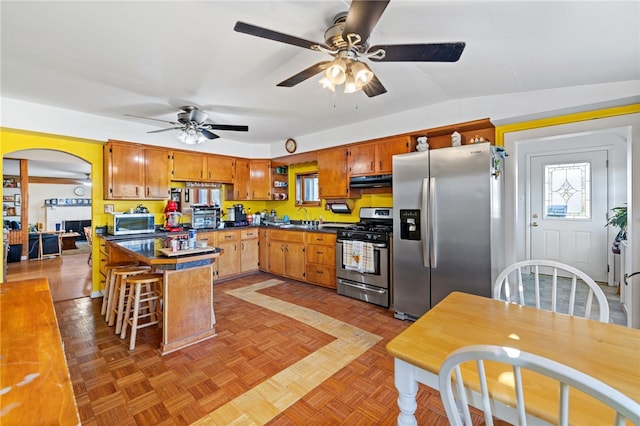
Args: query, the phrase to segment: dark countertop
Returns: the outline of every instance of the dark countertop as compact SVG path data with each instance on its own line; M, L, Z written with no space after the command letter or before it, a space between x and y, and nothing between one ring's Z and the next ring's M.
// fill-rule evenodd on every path
M338 229L344 227L344 224L332 224L330 223L317 228L305 228L295 224L290 227L274 225L247 226L239 227L211 228L204 228L196 229L196 233L201 232L209 232L250 229L274 229L292 231L301 231L325 233L336 233ZM187 236L190 229L185 229L182 231L177 232L157 231L153 233L122 235L100 234L96 236L107 241L119 241L152 239L157 238L164 239L170 236Z
M159 251L165 248L165 238L160 237L152 238L138 238L139 239L117 240L112 242L120 249L133 256L144 263L154 265L174 265L190 263L206 260L210 261L222 254L223 250L219 248L213 248L213 250L203 253L187 253L169 257ZM144 236L149 234L140 234Z

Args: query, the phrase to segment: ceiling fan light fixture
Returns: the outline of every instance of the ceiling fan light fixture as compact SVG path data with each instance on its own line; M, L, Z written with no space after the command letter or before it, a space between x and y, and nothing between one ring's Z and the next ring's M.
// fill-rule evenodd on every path
M325 88L330 90L333 92L335 92L335 86L326 76L319 80L319 84L321 84L323 88Z
M374 74L370 68L364 63L358 61L351 66L351 70L357 84L361 87L365 85L370 82L373 78Z
M183 143L188 145L192 145L199 144L205 141L206 139L201 133L197 131L197 129L192 128L188 127L188 128L178 131L178 139Z
M344 93L355 93L358 89L358 85L357 87L356 81L352 73L349 73L346 78L344 90Z
M328 68L325 75L328 80L335 85L339 85L344 83L346 78L346 73L347 67L344 60L341 58L336 58Z

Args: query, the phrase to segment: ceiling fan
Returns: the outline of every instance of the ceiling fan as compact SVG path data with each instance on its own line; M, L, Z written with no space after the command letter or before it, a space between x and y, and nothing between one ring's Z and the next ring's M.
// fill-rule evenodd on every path
M177 114L177 122L146 117L129 114L123 114L126 116L158 121L171 124L177 127L173 127L157 130L150 131L146 133L158 133L173 130L181 130L178 137L183 143L190 144L202 143L206 140L212 140L220 137L211 131L214 130L243 131L248 131L248 126L242 125L233 125L217 124L206 122L208 114L200 110L194 106L183 106L179 108L183 111Z
M333 60L319 62L277 84L282 87L292 87L325 70L325 76L319 81L324 87L334 91L336 85L345 84L344 93L351 93L361 89L369 98L385 93L386 89L362 59L368 59L375 62L457 62L465 47L465 42L382 45L369 46L369 37L388 4L390 0L352 0L349 11L337 15L334 19L334 23L325 33L325 44L310 41L239 21L234 26L235 31L333 55Z

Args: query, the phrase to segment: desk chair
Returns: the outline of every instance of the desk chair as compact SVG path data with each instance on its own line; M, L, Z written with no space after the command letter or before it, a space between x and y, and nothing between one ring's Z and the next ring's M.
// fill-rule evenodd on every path
M568 425L571 413L569 402L569 393L571 388L584 393L610 407L615 415L614 425L622 426L627 418L636 425L640 424L640 404L608 385L582 372L544 357L510 348L488 345L471 345L459 349L451 353L445 360L440 369L439 376L439 385L442 401L448 418L452 426L471 426L472 422L468 402L468 390L463 383L461 370L465 372L465 378L470 379L472 373L466 368L460 369L461 364L471 361L476 363L477 376L486 425L490 426L494 425L491 396L494 386L500 381L488 379L485 374L484 361L493 361L505 364L504 374L508 372L509 365L513 373L512 389L515 394L515 407L517 411L518 425L526 425L528 417L523 389L522 370L527 370L538 373L558 381L558 425ZM455 400L452 380L453 373L455 373L455 386L458 399L458 405Z
M91 265L92 257L92 227L88 226L83 228L84 233L90 250L89 255L87 262L90 266Z
M493 286L493 298L522 305L533 306L540 309L566 313L572 315L590 318L594 294L599 306L599 321L609 323L609 307L605 294L595 281L583 272L571 266L554 261L542 260L528 260L515 263L509 266L501 272ZM531 274L530 270L533 270L533 282L528 279L523 280L523 273L527 279ZM581 308L576 312L576 302ZM582 305L584 305L584 315L582 315ZM562 277L567 274L569 278ZM531 299L535 298L535 302Z

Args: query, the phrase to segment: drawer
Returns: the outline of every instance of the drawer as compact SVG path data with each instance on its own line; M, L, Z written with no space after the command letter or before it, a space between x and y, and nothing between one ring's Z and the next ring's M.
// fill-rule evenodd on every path
M336 242L336 235L332 233L317 233L307 232L305 236L307 244L315 244L322 245L335 246Z
M218 231L216 237L217 235L217 239L218 243L228 242L233 241L237 241L239 238L239 232L237 231Z
M258 238L259 232L259 228L254 228L256 229L245 230L241 230L241 240L245 240Z
M336 288L336 275L335 268L327 266L317 265L312 265L306 264L306 280L309 282L330 288Z
M289 242L304 242L304 232L297 231L275 230L269 230L268 236L270 240L275 240Z
M329 246L323 245L311 244L307 245L306 252L306 259L307 263L319 264L328 266L335 267L335 246Z

